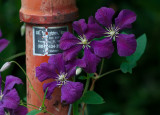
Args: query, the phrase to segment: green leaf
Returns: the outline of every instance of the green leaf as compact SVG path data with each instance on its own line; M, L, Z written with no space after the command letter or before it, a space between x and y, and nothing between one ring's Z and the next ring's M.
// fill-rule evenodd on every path
M121 64L120 68L123 73L128 73L126 72L132 73L132 69L135 67L137 62L140 58L144 52L146 47L147 42L147 38L145 34L144 34L138 38L137 41L137 47L135 53L133 55L126 57L126 61Z
M78 109L79 107L78 108L79 105L79 100L73 103L73 115L79 115L79 113Z
M94 40L99 41L105 38L104 36L99 38L95 38L91 41L96 41Z
M86 80L88 78L85 76L81 76L77 78L81 80Z
M90 78L94 76L94 73L88 73L88 77Z
M125 73L130 72L128 73L132 73L132 69L136 66L136 63L123 62L120 67L122 72Z
M39 113L40 113L42 112L38 110L35 110L28 112L27 115L35 115Z
M86 76L82 76L78 77L78 79L83 80L85 80L93 77L94 75L94 73L88 73L88 74L87 78Z
M104 100L100 95L93 91L87 91L80 100L80 101L85 103L88 104L103 104L104 102Z
M144 52L146 47L147 41L147 39L146 34L144 34L138 38L137 41L137 48L134 54L130 56L126 57L127 61L130 62L134 62L138 61Z

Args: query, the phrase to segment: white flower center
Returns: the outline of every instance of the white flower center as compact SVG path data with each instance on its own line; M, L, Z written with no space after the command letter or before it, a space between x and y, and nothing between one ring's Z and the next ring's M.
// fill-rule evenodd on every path
M78 36L78 39L82 42L77 43L80 44L84 45L83 46L83 50L86 46L86 48L90 48L90 44L89 46L90 42L89 43L85 35L82 36Z
M56 80L57 81L57 85L61 86L66 84L67 80L66 76L67 78L67 73L62 72L61 71L59 75L58 73L58 76Z
M111 25L111 27L107 28L106 27L106 32L104 33L108 36L105 37L110 37L111 40L112 38L115 42L115 38L119 36L116 36L119 34L119 30L120 28L119 27L115 27L115 25Z

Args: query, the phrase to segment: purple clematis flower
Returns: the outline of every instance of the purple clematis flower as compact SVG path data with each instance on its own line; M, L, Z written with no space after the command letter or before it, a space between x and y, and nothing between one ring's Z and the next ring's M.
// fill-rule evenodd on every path
M111 39L117 42L117 46L118 54L121 56L129 56L135 52L137 45L134 34L128 34L130 35L124 34L120 34L119 32L124 29L126 28L130 28L133 26L131 25L136 19L136 14L133 12L129 10L122 10L119 14L117 18L115 18L115 24L112 24L112 19L115 12L112 8L103 7L99 9L98 9L95 15L96 20L105 27L105 29L100 26L97 24L89 26L93 32L102 36L105 36L107 40L108 39Z
M22 106L19 106L15 109L13 109L9 110L10 115L27 115L28 111L26 107Z
M8 45L9 41L5 39L0 39L0 51L1 53ZM2 33L0 29L0 38L2 37Z
M65 32L61 38L60 41L60 47L63 51L64 50L64 57L66 61L71 60L76 57L81 50L84 49L84 55L82 59L85 61L86 65L87 66L83 69L88 73L92 73L96 72L96 67L100 61L100 58L105 57L111 57L112 54L114 50L112 43L112 40L108 39L104 39L99 41L93 40L99 34L96 34L90 30L89 30L88 26L91 25L93 20L89 18L88 24L86 24L84 19L80 19L79 21L75 21L73 24L73 29L77 32L79 36L77 37L76 37L72 34L69 32Z
M61 102L66 104L70 104L74 102L79 99L82 95L83 89L83 84L79 82L75 82L69 81L70 77L71 77L75 76L76 72L76 66L83 67L85 66L85 62L84 64L83 60L73 60L73 62L69 64L67 64L69 63L64 61L63 54L59 54L51 56L47 63L43 63L38 67L36 69L36 78L37 76L40 82L41 80L41 82L47 79L49 79L51 78L56 80L50 83L46 83L43 85L44 93L48 87L48 90L46 96L47 99L51 99L51 96L53 92L56 87L61 87Z
M5 115L6 113L10 113L10 115L16 115L14 114L19 107L19 105L20 99L16 90L14 87L15 84L23 84L21 80L21 79L18 78L11 75L10 75L6 77L5 87L2 93L1 85L2 81L2 77L0 75L0 115ZM25 112L26 110L27 112L27 109L23 109L24 114L20 114L22 115L26 115Z

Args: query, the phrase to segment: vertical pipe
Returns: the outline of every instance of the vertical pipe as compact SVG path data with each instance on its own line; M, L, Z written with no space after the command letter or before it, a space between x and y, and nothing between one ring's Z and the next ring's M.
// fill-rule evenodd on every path
M34 88L42 100L44 95L43 88L43 82L41 83L36 77L35 72L35 68L41 64L41 63L49 61L48 60L50 55L53 55L60 52L58 44L59 44L59 40L61 36L65 31L69 31L72 32L72 21L76 19L78 15L77 14L78 9L77 9L75 4L75 0L21 0L22 4L22 6L20 12L20 20L26 23L26 70L30 80ZM67 115L68 111L69 105L65 105L61 104L60 98L61 96L60 88L56 88L52 96L52 100L47 100L45 101L45 105L47 108L47 110L55 115ZM37 96L29 86L29 84L27 81L27 103L40 107L42 103L41 102ZM52 80L54 79L50 79L46 81L45 82L46 83L54 81ZM40 115L49 115L46 113L42 113L44 114L37 114ZM30 112L33 109L29 109Z

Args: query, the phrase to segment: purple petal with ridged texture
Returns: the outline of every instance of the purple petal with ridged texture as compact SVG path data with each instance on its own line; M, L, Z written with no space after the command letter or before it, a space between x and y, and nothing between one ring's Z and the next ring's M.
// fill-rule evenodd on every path
M83 69L88 73L95 73L96 71L97 66L100 61L100 58L94 54L92 53L90 49L85 48L84 51L84 55L82 59L85 61L86 65L87 66Z
M61 91L61 102L64 104L71 104L75 102L77 100L82 96L83 88L83 84L79 82L73 82L69 81L64 85L62 86Z
M90 44L94 51L94 55L95 54L100 57L107 57L107 58L111 57L111 56L114 51L114 47L112 43L112 39L104 39L100 41L92 41L91 44Z
M97 23L95 18L92 16L91 15L88 19L88 24L93 24Z
M133 12L129 10L122 10L119 14L118 16L115 20L115 25L119 27L120 29L121 30L125 28L130 28L133 26L131 25L136 19L136 14Z
M67 78L75 76L76 72L76 67L81 67L82 68L86 67L86 65L84 61L85 60L79 59L75 59L67 62L69 63L66 65L66 69L68 72Z
M56 71L57 72L61 73L59 72L65 72L65 63L63 53L59 53L59 54L54 55L49 58L48 62L49 64L53 64L55 68L54 68Z
M119 34L117 38L116 37L117 44L117 48L119 56L129 56L133 54L136 50L137 44L134 34L128 34L130 35L124 34Z
M86 67L86 64L84 60L80 59L74 59L72 60L67 62L66 67L67 70L69 70L74 67L79 67L83 68Z
M68 74L67 74L66 78L74 77L76 74L76 67L77 66L73 67L69 70L68 69Z
M84 19L80 19L79 21L74 21L72 25L74 30L80 35L83 36L83 35L87 29L87 25Z
M60 41L60 49L65 50L70 48L79 42L82 42L72 34L69 32L65 32L61 38Z
M1 105L0 107L0 115L5 115L5 112L3 107Z
M78 44L74 46L69 49L64 51L64 60L67 61L74 59L78 54L81 49L82 49L82 45Z
M53 78L54 80L57 76L57 75L55 71L55 66L53 64L47 63L40 63L42 64L38 67L36 67L36 76L38 79L38 80L42 82L43 81L47 79Z
M9 42L8 40L4 39L0 39L0 52L1 52L8 46Z
M115 12L112 8L103 7L99 9L98 9L95 15L96 20L101 24L107 27L110 27L112 23L112 18Z
M48 83L44 83L43 86L43 91L45 92L48 86L48 88L46 96L47 99L51 99L52 97L51 96L54 90L57 86L57 82L55 80L54 82Z
M86 38L90 41L95 38L97 38L101 37L105 35L104 32L105 34L105 29L99 25L95 23L96 24L88 24L88 28L85 34Z
M23 84L22 80L20 78L10 75L9 75L6 77L5 86L3 93L4 94L9 90L13 89L14 85L19 84Z
M26 107L22 106L18 106L15 110L11 110L10 114L13 115L27 115L28 111Z
M96 20L93 16L90 16L88 20L88 28L85 34L86 38L90 41L95 38L100 38L98 37L104 36L105 30L105 29L98 24Z
M20 100L20 99L16 90L17 89L14 89L7 91L6 95L5 93L4 95L1 101L2 101L3 105L3 107L10 109L16 109L18 107Z

